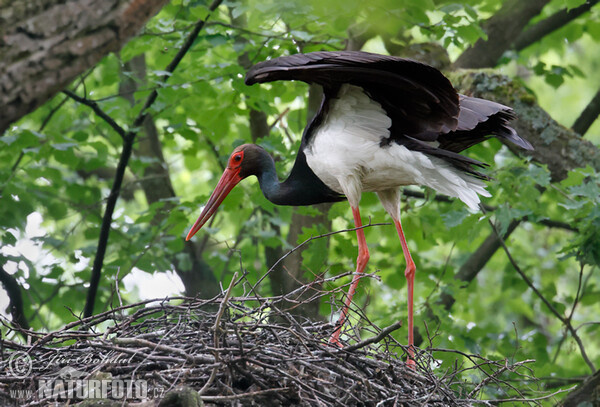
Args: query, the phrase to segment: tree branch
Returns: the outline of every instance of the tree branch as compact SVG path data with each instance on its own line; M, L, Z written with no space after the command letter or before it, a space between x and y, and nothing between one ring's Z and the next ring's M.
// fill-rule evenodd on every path
M127 133L122 127L118 125L114 119L102 110L98 104L94 101L77 95L73 92L67 89L61 91L69 97L79 103L87 106L91 108L94 112L98 116L104 120L111 128L125 140Z
M590 376L565 398L559 405L563 407L575 407L579 406L592 405L592 395L597 395L600 391L600 371L597 371L594 375Z
M159 92L155 89L148 97L142 109L133 124L132 130L123 135L120 133L124 140L122 150L110 194L108 198L99 237L96 255L94 260L88 293L84 310L84 318L91 316L93 312L105 254L108 242L113 213L118 199L124 175L129 159L131 156L133 145L138 129L144 121L146 116L146 111L156 100ZM190 49L200 31L203 27L210 14L221 4L222 0L214 0L209 9L209 15L203 20L199 20L195 25L194 30L189 34L181 48L169 64L165 70L170 73L174 71L179 63ZM168 80L169 75L163 76L163 83ZM112 127L115 131L119 132L118 128ZM90 104L86 103L89 106L93 108Z
M559 319L571 334L579 346L580 352L584 360L593 373L595 373L596 369L594 365L587 355L582 341L571 323L570 318L564 317L543 295L535 286L529 278L516 263L504 241L500 236L494 224L490 221L491 226L507 256L507 257L511 264L523 280L542 301L551 312L553 314Z
M188 35L180 50L179 51L165 69L168 74L163 75L160 82L165 83L173 72L192 46L198 35L205 25L211 13L217 9L223 0L214 0L209 7L209 13L203 20L199 20L194 26L194 28ZM143 122L146 114L146 110L154 103L158 95L158 90L154 89L150 94L138 116L134 122L134 127L140 126Z
M588 11L596 4L600 1L600 0L589 0L581 6L569 10L563 9L557 12L549 17L538 22L532 26L524 30L516 39L513 44L513 48L518 51L523 49L538 41L547 35L569 23Z
M532 18L540 13L541 11L550 0L530 0L526 1L518 0L507 0L503 4L499 11L484 23L483 29L487 34L488 40L481 38L472 46L462 53L453 65L456 68L483 68L495 66L504 52L510 49L513 42L513 38L518 37Z
M502 242L497 233L492 232L460 268L456 274L455 279L465 282L467 284L474 280L475 278L489 260L501 246ZM443 304L446 310L450 310L456 300L453 296L443 291L440 296L440 303ZM503 239L507 239L521 222L518 220L513 220L509 225Z
M527 139L534 146L535 150L526 152L507 143L507 147L517 154L528 154L534 161L547 165L551 175L552 182L557 182L567 177L569 171L587 164L600 171L600 149L592 143L584 139L573 131L560 125L547 114L536 102L534 97L521 85L501 75L475 71L461 71L448 74L454 85L460 92L470 96L493 100L512 107L519 119L513 122L514 127L518 134Z
M123 138L124 140L112 187L108 197L99 235L96 253L93 264L90 282L90 286L88 290L86 302L84 310L84 318L90 317L93 313L96 296L100 280L103 262L108 242L113 213L120 193L122 183L127 165L132 152L133 144L137 133L130 131L125 134Z
M23 2L0 2L0 15L6 17L0 25L0 46L2 57L0 61L0 135L12 123L38 107L64 88L78 75L97 63L108 53L119 49L155 14L160 10L167 0L135 0L91 1L73 0L67 8L62 0L46 0L38 3L28 2L26 8ZM56 30L56 24L41 24L42 21L60 22L61 29ZM36 40L31 40L28 35Z
M589 129L594 122L600 114L600 88L593 98L573 124L572 129L577 133L583 136Z

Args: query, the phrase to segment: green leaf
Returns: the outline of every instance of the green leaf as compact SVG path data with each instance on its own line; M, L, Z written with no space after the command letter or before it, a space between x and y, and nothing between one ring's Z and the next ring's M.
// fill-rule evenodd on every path
M586 3L586 0L563 0L565 7L566 5L567 11L573 8L579 7L580 6Z

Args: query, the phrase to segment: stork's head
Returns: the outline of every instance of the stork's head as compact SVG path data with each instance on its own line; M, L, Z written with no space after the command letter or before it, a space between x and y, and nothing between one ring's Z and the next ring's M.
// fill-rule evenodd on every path
M202 227L212 216L228 194L241 180L251 175L259 175L262 169L263 162L267 158L272 160L268 154L262 147L252 144L244 144L234 149L228 161L227 166L214 190L196 222L194 223L185 240L190 240L193 235L199 231Z

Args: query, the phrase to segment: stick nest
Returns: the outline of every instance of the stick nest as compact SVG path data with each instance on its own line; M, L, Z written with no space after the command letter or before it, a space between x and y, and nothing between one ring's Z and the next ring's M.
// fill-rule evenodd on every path
M256 298L231 298L226 294L211 300L177 299L147 301L118 308L68 325L60 331L45 334L27 331L33 345L26 346L7 340L2 342L2 359L0 363L0 405L44 406L58 401L57 405L163 406L180 405L274 406L283 405L312 406L470 406L475 400L459 396L451 389L453 376L437 377L427 368L433 359L422 355L417 358L417 370L409 369L401 358L405 350L388 334L399 327L399 323L382 330L371 325L366 327L372 332L372 338L341 349L328 345L327 340L334 327L330 324L310 322L278 310L271 301L260 301ZM147 388L145 400L126 398L109 390L106 399L89 399L90 395L73 399L57 397L56 383L52 392L39 392L40 378L47 381L90 380L142 380ZM31 370L20 378L11 371L11 356L19 352L31 359ZM34 392L26 398L16 399L14 389Z

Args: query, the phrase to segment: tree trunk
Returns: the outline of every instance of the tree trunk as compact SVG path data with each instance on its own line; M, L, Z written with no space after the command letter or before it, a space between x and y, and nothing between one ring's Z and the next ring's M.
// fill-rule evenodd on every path
M68 85L75 77L93 66L109 52L119 50L168 0L32 0L22 1L0 0L0 111L0 135L12 123L38 107Z

